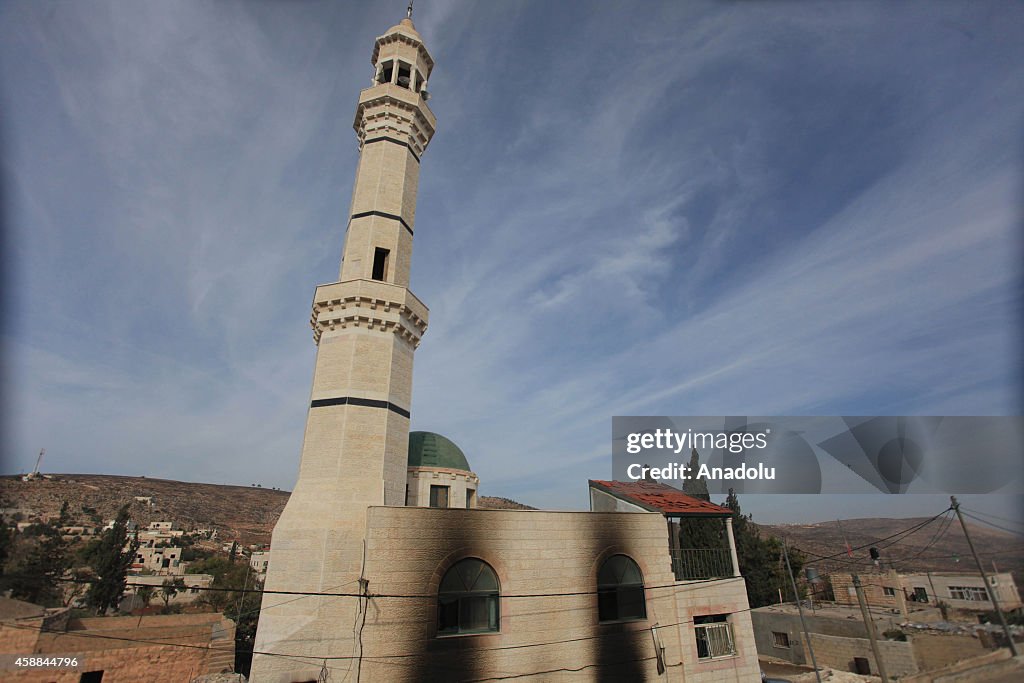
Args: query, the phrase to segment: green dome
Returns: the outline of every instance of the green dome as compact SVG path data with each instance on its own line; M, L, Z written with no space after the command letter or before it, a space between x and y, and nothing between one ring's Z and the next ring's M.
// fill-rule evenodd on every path
M409 435L408 467L435 467L471 471L469 464L464 454L458 446L448 439L436 433L421 431L413 431Z

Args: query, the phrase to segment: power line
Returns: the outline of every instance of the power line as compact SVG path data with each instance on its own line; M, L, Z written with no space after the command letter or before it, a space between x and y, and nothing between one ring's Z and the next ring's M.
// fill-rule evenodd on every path
M948 512L953 508L949 507L936 515L924 521L890 535L882 538L877 539L856 547L850 549L850 552L874 546L877 546L891 539L895 539L900 536L908 536L923 528ZM854 561L839 559L848 552L844 551L831 555L825 556L800 548L795 548L801 552L816 558L820 561L833 560L843 563L862 565L862 563ZM882 546L884 548L890 547L903 540L902 538Z
M62 634L71 637L88 637L129 642L208 650L208 647L181 643L172 643L151 639L133 638L55 630L25 625L7 624L12 627L38 631L46 633ZM610 634L598 634L567 639L483 648L475 648L473 652L501 651L539 647L607 638ZM236 651L245 654L285 657L297 659L313 658L317 661L308 663L318 663L323 660L348 660L359 659L360 655L341 655L331 656L299 655L251 650ZM405 654L365 656L366 660L393 659L404 659L422 656L425 653L408 653ZM695 623L694 618L667 624L659 624L657 628L667 628ZM622 632L614 635L630 636L647 634L649 630L645 628ZM699 588L688 583L676 586L680 592ZM751 611L758 608L749 607L729 613L738 614ZM591 607L582 607L577 609L594 609Z
M981 523L1008 533L1019 536L1024 536L1024 532L1007 528L981 518L962 510L961 511L963 515Z
M1024 525L1024 520L1007 518L988 513L966 508L961 505L961 512L970 512L985 517L989 517L998 520L1011 523L1011 524Z
M437 598L437 594L404 594L370 593L322 592L312 591L308 592L261 589L248 589L244 592L274 595L293 595L303 597L339 597L405 599L426 599L433 600ZM502 598L516 599L581 596L600 594L597 590L551 593L500 594ZM186 586L190 591L225 592L233 593L242 592L241 588L205 586ZM742 577L729 576L703 579L686 579L687 584L695 584L742 579ZM644 590L679 588L678 583L648 586L644 586ZM85 579L59 578L60 582L80 584L91 584L92 580ZM153 587L148 584L125 583L126 587ZM272 605L267 608L276 607Z

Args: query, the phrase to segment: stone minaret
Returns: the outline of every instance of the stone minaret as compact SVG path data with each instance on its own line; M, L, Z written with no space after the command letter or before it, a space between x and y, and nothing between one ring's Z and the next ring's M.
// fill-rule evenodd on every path
M360 592L367 506L405 504L413 354L427 325L428 309L408 290L420 159L435 131L435 118L427 105L426 83L434 63L409 17L376 39L372 57L374 74L371 86L360 92L354 123L360 150L339 281L316 287L311 322L318 349L297 484L274 530L265 590L310 593ZM320 657L354 655L353 625L360 599L348 597L306 597L264 594L255 650L261 652L308 656L309 660L255 655L250 681L276 683L318 679Z

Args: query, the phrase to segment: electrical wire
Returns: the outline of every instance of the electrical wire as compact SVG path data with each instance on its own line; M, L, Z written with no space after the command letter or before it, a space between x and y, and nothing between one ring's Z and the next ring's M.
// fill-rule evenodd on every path
M900 542L906 537L911 535L949 512L952 508L951 506L934 516L924 521L888 536L851 548L849 552L870 547L888 548ZM800 548L794 548L802 553L813 557L820 561L833 560L842 563L862 565L862 562L840 559L849 551L844 551L831 555L825 556ZM883 543L895 538L888 544ZM903 538L896 538L902 536Z
M1018 525L1024 525L1024 520L1007 518L984 512L967 508L961 505L960 508L962 512L968 512L985 517L990 517L990 518Z
M963 515L983 524L1017 536L1024 536L1024 532L1007 528L981 518L962 510L961 511Z

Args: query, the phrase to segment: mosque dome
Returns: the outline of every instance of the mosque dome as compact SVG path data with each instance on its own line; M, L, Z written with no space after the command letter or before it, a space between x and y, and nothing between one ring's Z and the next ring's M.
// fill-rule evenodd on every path
M437 467L472 472L467 460L461 449L450 440L443 436L435 433L423 431L412 431L409 435L408 467Z

